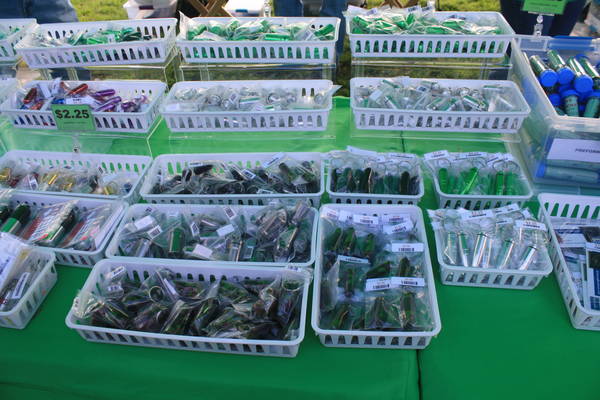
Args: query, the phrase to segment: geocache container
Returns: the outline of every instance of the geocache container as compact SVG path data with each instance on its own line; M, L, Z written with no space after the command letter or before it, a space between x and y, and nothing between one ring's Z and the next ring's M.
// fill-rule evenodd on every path
M463 18L471 22L477 22L483 20L487 23L493 24L499 27L503 33L496 35L448 35L440 34L436 35L430 34L353 34L350 27L351 19L347 17L346 21L352 57L357 58L417 58L496 58L503 57L515 33L501 14L497 12L437 12L432 13L432 17L441 21L451 17Z
M204 266L191 263L183 264L159 263L148 261L133 261L104 260L95 265L81 291L94 291L101 274L107 272L116 267L124 266L130 279L138 281L147 277L157 269L162 267L167 268L176 273L179 278L192 282L197 281L213 281L217 279L230 279L236 277L244 280L255 279L270 279L278 277L297 280L304 282L301 304L300 324L297 338L293 340L259 340L203 337L195 336L163 334L111 328L106 328L81 324L70 310L66 318L66 325L70 328L76 330L86 341L138 346L209 352L286 357L295 357L305 334L305 325L307 310L308 289L310 284L310 279L307 273L286 268L277 268L249 266L233 267Z
M314 109L297 109L266 111L167 111L164 106L161 112L169 129L173 132L221 132L244 131L322 131L327 128L328 120L332 105L332 100L330 95L324 108ZM205 89L219 87L225 88L240 89L245 86L252 86L264 89L301 89L301 97L312 97L316 93L331 89L333 85L330 80L264 80L262 81L213 81L197 82L191 81L179 82L173 85L165 101L165 105L171 103L177 92L183 89Z
M309 200L313 206L318 207L325 187L325 168L321 153L301 152L290 152L290 153L215 153L193 154L167 154L156 157L140 190L141 195L146 202L156 204L205 204L228 205L265 205L274 200L292 204L299 200ZM281 154L285 154L300 162L305 161L313 163L319 172L319 191L315 193L271 193L249 194L153 194L152 189L159 180L159 171L166 171L172 174L177 174L193 163L199 163L219 161L226 164L232 163L242 168L251 168L258 167Z
M470 111L440 111L436 110L377 108L362 107L356 104L355 95L357 88L361 86L377 86L384 78L353 78L350 83L351 93L351 103L355 124L358 129L423 131L445 131L487 133L517 133L530 110L518 88L513 82L507 81L444 79L427 79L439 83L442 87L457 88L481 89L484 85L493 85L500 86L506 89L508 99L515 108L515 111L492 111L488 112ZM403 85L417 85L422 79L403 77Z
M5 327L19 329L25 328L57 281L57 273L54 264L56 257L52 251L38 247L33 247L30 262L41 269L36 278L27 289L22 297L19 301L11 310L0 312L0 327Z
M560 243L553 229L549 229L551 240L548 247L550 257L567 311L573 327L579 329L600 331L600 311L584 308L580 301L574 282L561 250ZM548 226L552 226L550 217L585 218L598 219L600 210L600 198L593 196L583 196L548 193L541 193L538 197L540 205L539 216Z
M75 87L84 82L94 89L115 89L118 95L124 99L132 98L144 95L150 98L145 110L140 112L102 112L92 111L96 131L105 132L144 133L148 132L159 115L159 106L163 99L167 86L163 82L151 80L133 80L113 81L108 80L104 81L64 81L69 87ZM14 93L0 105L0 110L11 122L15 128L47 129L58 130L50 105L44 106L45 110L30 110L13 107L11 103L16 93ZM48 81L31 81L24 85L25 90L33 87L39 83Z
M15 47L16 52L22 57L30 68L53 68L110 65L144 64L151 63L163 63L174 46L177 20L173 18L153 18L153 19L57 23L40 25L30 31ZM152 40L136 41L74 46L68 45L53 47L36 47L33 39L36 34L46 35L58 39L63 39L79 32L95 31L110 29L113 24L121 28L132 28L146 36L152 36Z
M15 44L21 40L25 36L28 31L36 26L36 19L0 19L0 26L10 31L11 29L18 28L17 31L0 40L0 62L9 62L16 61L18 57L14 49Z
M532 179L535 183L555 185L600 188L600 139L598 135L600 131L600 119L579 117L559 116L530 66L528 57L538 55L544 58L548 50L555 50L565 58L581 54L588 56L594 65L600 60L600 39L596 39L573 37L563 38L519 36L519 47L515 45L511 57L512 67L508 77L519 85L532 112L525 121L520 132L522 139L520 148Z
M441 323L428 244L422 212L417 206L407 205L383 205L327 204L328 208L339 211L346 211L356 214L362 214L372 216L379 216L385 214L409 214L415 223L418 241L424 244L423 267L429 299L431 318L433 322L433 331L411 331L335 330L323 329L319 327L320 315L322 270L323 266L323 243L325 239L324 220L319 219L319 229L317 241L317 258L315 266L311 321L312 326L322 344L328 347L375 348L398 349L422 349L428 346L432 338L438 335L441 329Z
M129 172L134 172L139 175L132 184L130 191L125 196L88 193L44 191L17 189L19 193L57 195L81 198L94 198L110 200L122 200L130 204L138 201L141 184L146 172L152 162L152 158L148 156L84 153L54 152L23 150L11 150L0 157L0 167L11 162L20 163L25 162L38 164L42 167L47 168L71 167L76 171L96 167L100 167L108 173Z
M153 211L157 211L168 215L176 213L188 213L192 216L204 214L210 214L217 213L221 210L221 206L213 205L162 204L137 204L129 207L117 229L114 236L106 249L106 257L123 260L133 260L143 262L150 260L158 260L175 265L185 265L189 264L198 265L209 265L232 266L247 265L256 266L283 267L290 266L295 268L308 267L314 263L316 256L316 248L318 217L318 213L316 209L312 208L306 218L310 221L311 227L310 254L309 260L302 262L275 262L225 261L177 259L163 259L144 257L129 257L120 255L119 246L125 226L129 223L138 221ZM232 210L237 213L243 211L247 214L253 215L261 211L265 207L261 206L231 206Z
M266 20L272 23L279 24L310 23L314 29L319 29L330 24L335 27L333 40L301 41L271 41L263 40L211 41L189 40L181 33L177 36L177 44L185 61L189 63L262 64L334 64L336 55L335 45L338 39L340 19L333 17L271 17L267 18L261 17L199 17L191 19L195 23L207 23L211 21L223 24L227 24L236 18L242 24L254 21Z

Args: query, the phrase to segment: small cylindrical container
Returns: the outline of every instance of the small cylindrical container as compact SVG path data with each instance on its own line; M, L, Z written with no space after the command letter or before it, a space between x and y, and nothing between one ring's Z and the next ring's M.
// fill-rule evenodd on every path
M557 74L558 80L558 84L561 85L569 84L573 80L575 76L574 72L567 66L566 62L558 52L554 50L550 50L547 52L548 64Z
M593 90L593 81L591 77L587 75L586 71L579 61L574 57L570 57L567 62L567 65L571 68L575 75L575 77L573 81L573 85L576 91L580 93L584 93L589 92Z
M574 90L568 90L562 93L562 97L565 113L569 116L579 116L579 93Z
M597 118L599 113L600 107L600 91L593 91L588 98L583 114L583 117L590 118Z
M577 60L583 68L589 77L591 77L593 82L593 88L596 90L600 89L600 73L596 69L587 56L583 55L584 54L580 54L576 56Z
M553 87L558 81L558 77L557 73L545 64L543 60L539 56L535 55L536 56L531 56L529 60L532 68L538 79L540 83L543 87Z

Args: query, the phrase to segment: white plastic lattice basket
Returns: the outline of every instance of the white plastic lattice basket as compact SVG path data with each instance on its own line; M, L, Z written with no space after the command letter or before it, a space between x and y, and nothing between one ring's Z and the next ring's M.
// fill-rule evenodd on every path
M106 272L115 267L123 266L127 269L129 278L136 280L144 279L158 268L165 267L176 273L179 278L191 281L212 281L220 278L231 279L235 277L242 279L273 279L279 276L304 282L301 306L300 324L297 338L292 340L262 340L215 338L155 333L92 326L79 323L71 310L66 316L66 325L70 328L75 330L87 341L126 345L224 353L286 357L295 357L305 334L305 324L307 309L308 288L310 283L310 279L307 273L285 268L253 267L248 266L236 267L199 266L191 263L179 265L173 265L169 263L159 264L155 262L105 260L95 265L81 291L93 290L101 273Z
M128 80L130 81L64 81L70 87L75 87L82 83L88 84L93 90L116 89L116 95L126 99L131 99L145 94L150 100L143 112L100 112L92 111L95 126L97 131L108 132L120 132L145 133L150 130L159 114L159 105L163 99L166 86L164 82L149 80L145 81ZM18 128L49 129L57 130L53 114L49 104L45 105L43 110L35 110L21 109L12 105L16 103L16 93L13 93L0 107L3 115L7 116L14 126ZM30 88L43 81L30 81L25 85L25 89Z
M112 213L105 222L102 230L99 234L97 249L93 251L86 251L58 248L49 248L56 254L56 263L69 266L86 267L90 268L96 263L104 258L104 253L109 241L116 229L127 208L127 204L121 201L93 199L85 199L70 197L44 194L20 193L13 193L10 202L12 209L20 204L27 204L33 207L40 207L74 200L78 200L74 210L81 211L86 211L107 204L114 204L115 206Z
M189 63L239 63L248 64L252 63L271 64L334 64L336 55L335 46L338 38L340 19L329 17L310 18L306 17L242 17L238 18L218 17L198 17L191 20L196 23L207 23L211 21L226 24L235 19L239 20L241 24L264 19L275 24L311 23L312 28L318 29L330 24L336 27L333 40L315 41L269 41L265 40L229 41L208 41L186 40L184 33L180 33L177 39L177 44L185 61Z
M332 101L330 96L327 105L324 109L300 110L253 111L224 111L220 112L208 111L189 112L185 111L166 111L164 106L161 112L170 130L174 132L194 132L255 131L322 131L327 128L329 113L332 107ZM165 105L170 103L179 90L191 88L195 89L219 87L240 89L245 86L257 86L261 88L285 89L300 88L302 97L311 97L317 92L332 88L332 82L328 80L265 80L263 81L242 81L178 82L172 87L165 101Z
M260 166L274 157L277 153L217 153L195 154L167 154L156 157L141 187L140 193L144 200L150 203L180 204L184 203L193 204L249 205L267 205L270 201L277 200L287 203L291 203L303 199L310 200L313 206L318 206L324 190L325 173L324 164L321 157L321 153L299 152L291 152L286 154L299 162L306 161L312 162L319 172L319 191L315 193L300 193L296 194L280 193L240 194L153 194L152 190L160 178L160 171L166 171L172 174L179 173L190 164L198 162L220 161L224 163L233 163L243 168L251 168Z
M557 237L553 229L550 229L551 242L548 247L551 259L563 299L572 324L577 329L600 331L600 311L593 310L584 307L581 303L574 283L564 257ZM538 198L540 205L540 217L551 228L551 217L584 218L596 219L600 218L600 197L590 196L583 196L548 193L540 193Z
M325 239L323 220L319 220L319 228L317 250L317 258L315 267L311 321L313 329L324 346L331 347L376 348L401 349L422 349L428 346L432 338L438 335L441 329L441 323L428 245L422 211L418 207L410 205L358 205L326 204L327 207L339 211L343 210L356 214L372 215L377 216L389 213L393 214L397 213L410 214L416 226L418 241L424 243L423 264L425 279L428 291L431 317L434 326L432 331L409 332L405 331L368 331L334 330L323 329L319 327L320 315L321 277L323 265L323 243Z
M25 328L38 309L57 280L57 273L54 264L56 257L51 251L37 247L35 246L29 259L36 267L41 269L39 273L31 284L25 291L24 295L14 307L8 311L0 312L0 326L4 327L20 329Z
M515 111L491 111L487 112L469 111L448 111L374 108L362 107L356 104L355 93L358 86L375 86L385 78L352 78L351 83L351 103L356 127L360 129L389 130L473 132L482 133L501 133L516 134L531 110L514 82L508 81L447 79L430 79L443 87L479 89L486 85L495 85L506 88L511 104L515 107ZM418 84L422 79L410 78L403 78L404 85L411 85Z
M0 19L0 25L8 30L15 28L19 28L19 30L10 35L5 38L0 40L0 62L7 62L16 61L18 57L14 49L15 44L21 40L29 30L31 30L36 24L36 19Z
M106 256L111 259L132 260L144 262L148 260L158 260L176 265L183 264L232 266L247 265L277 267L283 267L290 266L296 268L310 267L314 262L316 257L316 247L318 220L318 211L311 207L310 215L305 218L310 220L311 226L310 256L308 260L303 262L259 262L241 261L237 262L229 261L211 261L180 259L171 259L128 257L120 255L119 246L124 229L128 223L137 221L155 210L168 215L177 212L193 216L205 213L211 214L219 212L220 206L212 205L161 204L139 204L129 207L117 229L115 234L108 246L106 250ZM248 215L252 215L257 213L265 207L260 206L232 206L231 208L236 212L244 212Z
M511 40L516 34L501 14L497 12L435 12L432 16L440 21L452 17L463 18L471 22L483 21L493 24L501 29L502 34L475 35L391 34L353 34L350 27L351 19L347 17L346 21L352 57L359 58L391 58L396 57L409 58L495 58L502 57L505 53Z
M489 268L481 268L449 265L445 263L443 254L444 242L443 233L436 229L435 234L437 257L440 268L440 274L442 283L448 285L481 287L532 290L541 282L541 280L552 272L552 264L547 252L543 252L542 256L544 259L544 268L540 270L524 270Z
M9 95L13 93L17 86L17 80L14 78L4 80L0 80L0 104L1 104L7 99Z
M177 21L175 18L153 18L151 19L66 23L44 24L40 25L30 31L20 42L15 45L15 49L23 58L30 68L52 68L109 65L160 63L165 62L170 50L174 46L176 25ZM145 36L152 36L152 40L111 43L102 44L50 47L35 47L34 35L38 34L47 35L57 39L62 39L74 33L110 29L112 23L116 26L132 28Z
M22 150L10 150L0 158L0 167L14 161L16 163L31 162L37 164L44 168L70 167L77 171L96 167L100 167L108 173L127 172L132 172L137 173L138 177L132 183L131 190L124 196L99 194L91 193L40 191L18 189L19 192L26 193L36 193L53 194L83 198L94 198L114 200L122 200L128 203L135 203L139 198L139 192L142 180L152 161L152 157L146 156L82 153L53 152Z

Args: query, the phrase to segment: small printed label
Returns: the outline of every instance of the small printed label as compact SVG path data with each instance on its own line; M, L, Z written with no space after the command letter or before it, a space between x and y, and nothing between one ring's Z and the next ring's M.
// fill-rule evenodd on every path
M70 98L66 98L65 100L65 104L70 105L80 105L84 104L93 105L96 103L93 98L87 97L72 97Z
M339 213L338 211L328 207L323 207L322 211L321 212L321 216L322 218L326 218L334 220L338 220L339 218Z
M418 252L423 252L424 250L424 244L422 243L408 243L396 242L392 242L391 245L391 251L394 252L411 252L415 253Z
M518 229L525 229L532 230L545 231L547 230L546 225L540 222L531 220L518 220L514 223Z
M358 155L366 156L371 157L377 157L378 153L375 151L368 150L355 147L351 146L347 146L346 150L350 153Z
M414 227L412 222L411 221L407 221L399 224L391 225L385 225L383 228L383 232L389 235L397 233L406 232L407 232L411 231Z
M23 295L26 284L30 276L30 272L26 272L22 274L21 275L16 285L12 294L11 299L20 299Z
M199 235L200 234L200 230L197 223L194 221L189 224L189 226L190 230L193 238Z
M255 247L256 246L251 246L247 245L244 249L243 258L246 259L251 259L253 255Z
M365 287L365 291L373 291L384 290L392 288L392 278L387 277L389 278L381 278L367 279L366 282Z
M465 153L462 153L461 155L462 157L467 159L476 158L481 158L486 157L487 153L483 152L469 152Z
M256 178L256 174L255 174L251 171L247 169L243 169L241 172L241 173L247 180L251 180Z
M491 210L484 210L472 211L467 210L463 210L459 211L462 220L471 220L483 218L490 218L494 217L494 212Z
M229 224L220 228L216 231L217 233L220 237L225 236L235 231L235 229L233 225Z
M212 255L213 251L209 248L199 244L196 244L196 245L193 250L192 253L202 258L209 259Z
M28 183L31 190L37 190L38 188L38 184L37 180L34 175L30 174L28 179Z
M111 281L116 280L114 279L119 278L124 275L125 275L126 271L125 267L123 266L119 266L106 274L105 277L106 280Z
M596 140L564 139L557 139L559 138L553 140L552 144L547 157L550 160L561 160L585 162L600 163L600 141Z
M515 221L509 218L502 218L496 220L496 226L503 226L509 224L511 224Z
M134 225L137 230L143 230L151 226L155 223L155 221L153 217L148 215L134 222Z
M277 153L269 160L264 163L263 164L263 168L268 168L273 165L277 163L283 159L285 155L284 153Z
M262 188L257 190L257 194L274 194L275 192L270 190L262 189Z
M425 286L425 282L424 278L404 277L392 277L392 286L395 287L406 286L423 287Z
M449 152L446 150L441 150L437 151L424 154L424 159L428 161L431 160L441 159L445 158L449 158L450 156Z
M352 221L356 224L358 224L374 226L379 224L379 218L376 216L371 216L358 214L354 214L352 217Z
M520 208L518 204L511 204L506 206L493 209L492 210L495 215L499 215L506 214L518 211Z
M388 156L394 158L407 159L412 160L417 158L418 157L414 154L406 153L388 153Z
M178 218L180 216L180 212L178 211L170 211L166 214L167 216L167 218Z
M223 210L228 219L232 220L233 219L237 216L237 214L231 207L227 206L223 207Z
M382 214L381 219L382 223L387 224L395 224L404 222L408 221L412 221L411 220L410 214L404 213L400 213L396 214Z
M159 236L163 231L161 227L158 225L156 226L147 232L148 235L152 240Z
M106 287L106 292L110 294L117 293L122 291L122 286L118 284L113 284Z
M594 252L600 252L600 243L593 243L587 242L585 246L586 250Z
M341 222L346 222L352 219L353 215L351 212L343 210L340 210L338 220Z
M337 260L338 261L343 262L354 263L365 264L369 264L369 260L367 259L360 258L348 256L338 255Z

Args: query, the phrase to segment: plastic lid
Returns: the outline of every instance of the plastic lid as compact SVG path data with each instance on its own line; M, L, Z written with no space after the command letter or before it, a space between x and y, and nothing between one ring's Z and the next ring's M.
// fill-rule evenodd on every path
M573 71L569 68L567 67L563 67L557 71L558 77L558 82L560 85L569 84L574 79L575 75Z
M564 99L571 96L576 96L579 100L579 94L577 91L573 90L565 90L565 91L561 93L562 98Z
M556 72L552 70L546 70L541 72L539 76L539 80L542 86L547 87L552 87L556 84L558 80L558 76Z
M536 172L536 177L541 178L542 178L545 176L546 168L546 164L542 162L540 162L538 166L538 168Z
M559 94L555 93L552 93L548 95L548 98L553 106L560 106L561 104L561 97Z
M585 54L581 53L579 54L578 54L574 57L578 60L582 58L588 59L588 58Z
M562 95L563 92L567 90L574 90L573 86L570 84L566 84L568 85L563 85L558 87L558 93Z
M593 79L586 75L581 75L583 76L576 77L573 82L573 83L575 90L581 93L584 93L592 91L593 87Z
M588 96L588 98L592 97L596 97L600 98L600 91L592 91Z

